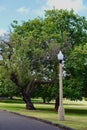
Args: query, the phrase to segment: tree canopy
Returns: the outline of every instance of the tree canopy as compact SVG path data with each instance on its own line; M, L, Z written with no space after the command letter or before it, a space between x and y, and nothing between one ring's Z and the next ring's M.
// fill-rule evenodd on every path
M13 30L7 39L2 40L0 44L0 55L2 55L3 59L0 63L1 67L3 66L3 68L5 72L5 76L9 77L10 80L18 87L20 92L23 97L23 99L26 103L26 108L29 109L34 109L34 107L31 101L31 96L34 89L38 86L38 91L40 87L40 85L45 85L49 86L52 85L52 91L51 89L52 94L55 98L59 96L55 93L54 95L53 92L57 92L59 91L54 91L58 89L58 62L57 55L60 49L61 49L65 56L64 59L66 64L68 59L69 62L66 66L66 68L67 74L69 70L71 75L73 75L74 71L78 71L78 73L74 73L79 75L79 68L81 68L80 71L84 70L80 67L84 67L79 63L76 70L75 69L75 68L77 64L77 59L74 63L70 58L74 59L75 54L75 50L77 50L77 54L79 57L79 48L87 45L87 44L85 44L87 41L87 20L83 17L76 14L75 14L73 10L69 11L65 10L60 10L52 9L54 10L49 10L45 12L45 16L44 19L40 18L36 18L22 23L22 25L18 25L18 21L14 21L11 25L13 29ZM73 82L69 80L70 81L66 80L71 83L66 87L65 91L67 92L69 91L67 90L72 91ZM74 84L79 80L81 79L77 77L75 82L75 77L74 76ZM83 87L83 81L82 84L80 83L81 87L79 88ZM67 97L69 96L66 92L65 95ZM73 93L73 97L74 97L76 98L77 97ZM73 71L72 71L71 71L72 67L73 65ZM81 59L81 63L82 63L83 59ZM78 87L79 85L79 81L77 85ZM78 99L80 97L78 96L77 96ZM67 82L65 85L66 86Z

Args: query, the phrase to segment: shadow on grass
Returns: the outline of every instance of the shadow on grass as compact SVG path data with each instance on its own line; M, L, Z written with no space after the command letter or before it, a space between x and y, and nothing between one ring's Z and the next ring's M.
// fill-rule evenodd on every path
M73 114L78 115L82 115L87 116L87 110L81 109L65 109L65 113L67 114L71 114L69 115Z
M4 99L0 100L1 103L15 103L13 104L17 103L21 103L22 104L23 103L24 105L24 101L21 99Z
M21 103L21 104L26 102L22 101L24 100L20 98L21 99L16 99L12 98L14 99L4 98L0 98L0 102L7 103ZM38 104L38 103L41 104L39 103L43 104L42 101L43 100L37 99L32 99L32 102Z
M37 103L35 102L34 103L36 110L39 110L43 112L57 113L57 111L55 111L54 106L54 104L48 104L38 103L40 101L39 99ZM87 116L87 108L85 109L80 108L82 109L79 108L81 107L77 108L67 108L65 109L65 113L69 115L82 115ZM5 100L0 100L1 103L16 104L16 103L19 104L25 104L23 100L21 99L3 99ZM26 109L24 105L22 106L16 105L12 106L8 105L7 107L6 105L5 108L12 109L20 109L18 110L23 109L25 110ZM81 106L83 105L80 104L76 104L70 103L72 104L69 104L70 105L75 106L73 105L78 106L80 105ZM0 106L3 108L5 106ZM64 105L68 105L68 104L66 104ZM38 100L34 100L36 101Z

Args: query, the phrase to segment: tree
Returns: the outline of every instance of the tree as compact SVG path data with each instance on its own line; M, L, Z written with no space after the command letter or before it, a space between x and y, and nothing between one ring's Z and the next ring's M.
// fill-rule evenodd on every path
M19 92L17 88L13 82L9 79L8 75L6 75L6 72L3 66L0 66L0 97L8 97L12 98L14 96L19 96Z
M52 93L55 89L55 85L57 90L58 88L58 65L57 54L61 48L65 56L66 53L66 60L68 56L68 55L75 45L79 45L85 43L87 40L87 22L85 18L81 17L76 14L74 14L73 10L69 11L65 10L58 10L54 9L52 10L46 11L46 14L44 19L38 18L31 20L22 23L22 25L18 25L17 21L12 22L13 31L10 35L6 40L1 41L0 48L1 48L0 53L2 55L3 59L1 63L4 68L10 79L19 89L24 101L25 101L27 110L28 109L35 109L32 102L31 101L31 97L32 93L35 88L35 86L42 85L53 85L52 90L53 88ZM55 94L55 98L58 99L58 95Z
M87 97L86 95L87 89L87 71L86 73L87 67L87 42L86 44L77 46L75 46L74 50L71 52L68 58L67 63L67 67L66 65L67 71L67 75L65 79L65 97L75 100L81 99L80 100L84 97Z
M0 77L0 97L10 97L12 99L13 96L20 96L19 93L19 92L16 86L10 81L6 79L1 79Z

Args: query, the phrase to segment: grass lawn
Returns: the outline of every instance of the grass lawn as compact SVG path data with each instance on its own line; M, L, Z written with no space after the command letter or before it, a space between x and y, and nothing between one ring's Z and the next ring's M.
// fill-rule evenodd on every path
M46 104L36 103L34 104L37 110L33 111L27 110L25 109L25 105L23 101L17 100L4 100L2 101L1 99L0 104L0 109L9 110L13 112L16 112L24 115L36 117L50 121L55 123L62 124L66 126L68 126L75 129L76 130L87 130L87 102L85 101L80 101L76 102L72 101L67 101L69 100L64 101L65 115L65 121L58 121L58 113L54 111L54 105L52 104Z

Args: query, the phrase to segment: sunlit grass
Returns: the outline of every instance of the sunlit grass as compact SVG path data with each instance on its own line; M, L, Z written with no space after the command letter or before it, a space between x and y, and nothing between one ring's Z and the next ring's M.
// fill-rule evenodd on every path
M12 100L5 101L7 100L0 102L0 108L5 110L9 110L10 111L19 113L27 116L31 116L36 117L50 121L55 123L62 124L66 126L68 126L74 128L76 130L87 130L87 102L85 101L79 101L77 102L65 100L64 102L65 114L65 121L58 121L58 114L54 109L54 104L48 104L36 103L34 104L36 108L36 110L30 111L25 109L25 105L23 101L19 100L18 101Z

